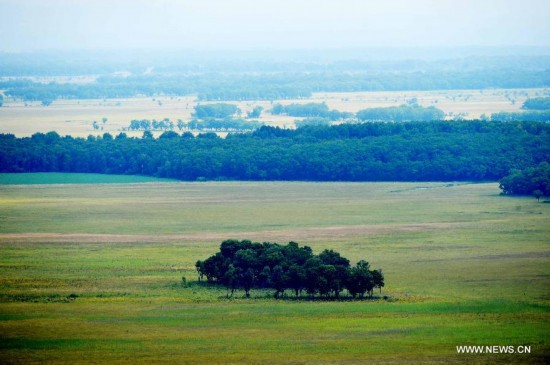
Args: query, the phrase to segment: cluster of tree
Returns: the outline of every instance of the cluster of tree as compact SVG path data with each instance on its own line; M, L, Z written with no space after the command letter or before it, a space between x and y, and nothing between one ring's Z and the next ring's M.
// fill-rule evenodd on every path
M226 118L224 119L208 118L200 120L196 119L186 122L178 118L177 124L176 124L168 118L158 121L156 119L150 120L146 119L138 120L132 120L126 130L135 131L173 131L176 125L180 132L184 130L205 131L229 131L233 132L252 131L261 127L264 124L254 121L249 121L241 119Z
M354 114L347 112L341 112L337 110L329 110L328 105L325 102L321 103L311 103L301 104L293 103L288 105L274 104L270 112L275 115L283 115L281 114L297 117L303 117L326 118L330 120L338 120L350 118Z
M102 126L100 126L98 122L94 120L92 124L93 129L95 130L99 130L100 128L102 131L104 126L108 120L108 118L104 117L102 119Z
M406 105L388 107L372 108L365 109L358 111L356 115L359 120L364 121L392 121L396 122L413 121L428 121L443 120L446 114L441 110L432 106L428 107L423 107L415 103Z
M259 118L264 108L261 106L255 106L252 110L247 112L247 118Z
M308 126L294 130L290 130L264 126L253 132L228 135L224 140L211 133L200 134L195 138L187 132L181 136L170 130L170 138L153 139L150 131L144 131L144 138L128 138L122 133L115 138L107 133L101 139L91 136L87 138L61 137L56 132L36 133L31 137L17 138L8 134L0 134L0 172L82 172L148 175L186 180L208 179L255 180L352 181L462 181L497 180L507 175L511 169L534 166L544 161L550 161L550 124L530 122L501 123L477 121L442 121L435 122L340 124L333 126Z
M216 103L214 104L200 104L195 106L194 109L195 109L194 116L199 119L214 118L222 119L226 118L230 118L237 114L241 114L241 110L237 106L233 104L221 103Z
M523 103L522 108L522 109L529 110L550 110L550 97L540 97L536 98L529 98Z
M169 118L165 118L159 122L155 119L151 120L145 119L138 120L134 119L129 122L128 130L135 131L139 131L162 130L174 130L174 123ZM184 127L183 121L178 120L178 127L181 131Z
M531 111L517 112L504 112L492 113L490 119L491 121L507 122L521 120L525 121L542 122L546 122L550 121L550 110L529 110Z
M275 243L254 243L250 241L227 240L221 243L219 252L203 261L196 261L196 267L200 282L205 276L208 281L226 286L229 295L237 289L244 289L246 297L250 297L250 290L254 288L270 288L275 290L275 298L279 298L287 290L293 290L296 297L300 296L304 290L311 298L317 294L327 298L331 296L338 298L345 289L354 298L358 296L362 297L367 293L371 298L374 289L384 287L384 277L381 270L371 270L368 262L361 260L354 267L350 267L350 261L333 250L325 250L318 255L314 255L310 247L306 246L300 247L296 242L291 242L286 245L282 245Z
M550 196L550 163L546 162L541 162L540 164L522 169L513 169L510 174L500 180L500 188L505 195L533 195L539 200L542 196L549 198Z

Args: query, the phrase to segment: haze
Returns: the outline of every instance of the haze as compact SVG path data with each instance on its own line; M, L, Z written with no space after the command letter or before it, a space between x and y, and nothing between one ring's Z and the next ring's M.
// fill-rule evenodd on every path
M283 49L383 47L526 46L550 46L550 1L546 0L414 0L393 0L377 1L355 0L262 0L215 0L185 1L165 0L161 1L125 0L119 1L91 0L74 1L64 0L0 0L0 17L1 51L22 51L52 49L66 50L79 49L231 49Z

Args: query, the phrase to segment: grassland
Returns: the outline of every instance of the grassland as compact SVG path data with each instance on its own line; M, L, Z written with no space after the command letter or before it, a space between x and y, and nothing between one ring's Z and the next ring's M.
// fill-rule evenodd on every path
M21 184L25 185L34 184L96 184L119 183L135 183L158 182L166 182L171 180L146 176L126 175L111 175L101 174L79 173L0 173L0 185L6 185Z
M0 185L0 358L3 363L233 363L353 364L374 363L545 363L550 355L550 264L550 205L528 198L500 197L497 184L391 183L208 183L95 184L91 185ZM227 301L224 289L196 285L181 286L181 276L195 280L194 262L212 255L224 238L286 242L294 239L315 249L333 248L353 260L365 259L384 270L387 285L382 293L392 300L335 302L272 300L269 292L256 291L248 301L241 293ZM456 345L531 345L530 355L457 355Z
M169 118L176 123L178 119L189 121L198 101L195 96L163 97L149 98L141 97L121 99L57 100L51 105L46 107L37 102L28 102L16 101L6 98L0 112L0 133L12 133L18 136L29 136L37 132L46 132L54 130L60 134L84 137L91 135L100 135L106 132L117 134L123 128L127 127L132 119L160 119ZM425 106L436 106L445 112L468 119L477 119L483 114L489 114L504 111L508 112L519 111L524 101L529 97L546 96L549 89L492 89L484 90L401 91L385 92L314 93L311 98L305 99L279 101L283 104L316 102L326 102L330 108L342 111L355 112L366 108L402 105L413 98L417 98L419 104ZM273 105L268 101L231 101L243 111L243 115L258 105L264 107L264 112L259 120L265 124L291 128L294 124L295 117L272 115L268 112ZM92 125L95 120L104 129L95 131ZM128 132L132 136L141 136L143 132ZM104 117L109 120L105 123L101 123Z

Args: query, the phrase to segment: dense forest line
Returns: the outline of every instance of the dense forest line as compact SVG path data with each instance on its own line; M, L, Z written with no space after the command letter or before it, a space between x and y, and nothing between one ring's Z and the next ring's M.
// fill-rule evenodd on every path
M530 88L550 86L550 70L510 70L496 69L492 70L414 72L370 72L358 71L353 73L341 72L284 72L259 74L237 73L199 73L172 75L156 74L121 76L110 75L98 77L95 81L82 83L60 82L38 82L26 79L12 79L0 81L0 89L3 89L6 96L26 101L41 101L45 106L57 99L88 99L121 98L140 96L178 96L196 94L201 101L229 100L270 100L308 98L315 92L401 91L414 90L484 89L489 88Z
M213 133L200 134L195 137L190 133L179 134L173 131L164 132L159 139L153 139L150 131L146 131L143 138L129 138L123 132L115 137L107 133L100 138L91 136L87 138L61 137L56 132L38 133L30 137L20 138L7 134L0 135L0 172L82 172L147 175L188 180L218 179L251 180L361 181L406 181L497 180L507 175L511 169L533 166L550 160L550 125L545 123L525 122L500 123L480 121L462 122L458 121L431 122L341 124L334 126L305 126L294 131L264 126L253 132L229 135L224 140Z
M142 96L168 96L197 95L200 100L274 100L306 98L317 92L385 91L550 87L550 49L531 47L486 48L482 49L465 47L458 49L441 49L379 48L375 49L286 51L269 52L260 50L235 52L191 52L179 51L158 53L152 52L92 51L70 52L0 53L0 88L5 96L26 101L38 101L48 105L57 99L97 99Z
M195 266L199 275L199 281L206 277L209 282L225 285L231 296L236 289L244 289L246 297L250 297L250 290L254 288L270 288L275 290L274 298L279 298L288 289L293 290L297 298L304 291L312 298L317 294L326 298L330 297L339 298L341 293L346 289L353 298L362 297L367 293L372 298L374 288L381 288L385 286L384 277L381 269L371 270L368 261L360 260L354 267L350 266L350 261L335 251L326 249L318 255L314 255L311 248L307 246L300 247L296 242L290 242L286 245L267 242L261 243L248 241L226 240L221 243L219 252L203 261L197 261Z
M214 73L273 73L293 71L298 72L403 72L468 71L500 69L505 70L544 70L548 68L550 56L550 49L546 47L412 47L378 47L361 49L355 48L287 50L281 48L275 52L269 49L208 51L173 50L169 51L110 50L106 51L92 50L65 51L59 50L27 52L0 52L0 77L23 77L105 75L124 72L136 75L153 72L159 74Z

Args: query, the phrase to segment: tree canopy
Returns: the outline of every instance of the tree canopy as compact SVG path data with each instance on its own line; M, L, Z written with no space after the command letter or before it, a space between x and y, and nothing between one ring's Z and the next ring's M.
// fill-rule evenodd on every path
M384 277L381 270L371 270L368 262L362 260L352 267L349 260L343 257L336 251L327 249L315 256L309 246L301 246L295 242L290 242L286 245L267 242L262 243L252 242L248 240L226 240L221 243L219 252L203 261L197 261L195 267L201 281L205 276L208 282L222 284L227 288L229 297L236 289L243 289L248 298L252 288L273 289L275 298L279 298L287 290L292 290L297 298L304 291L312 298L317 295L327 298L331 297L338 298L345 289L353 298L367 294L372 297L374 289L384 287Z
M523 103L522 108L522 109L529 110L550 110L550 97L540 97L536 98L529 98Z
M221 103L217 103L213 104L199 104L194 107L195 110L194 115L195 117L200 119L211 118L217 118L221 119L228 118L240 113L241 111L237 106L233 104Z
M550 197L550 163L546 162L541 162L540 164L522 169L513 169L510 174L500 180L500 188L505 195L533 195L538 199L543 196Z
M288 105L274 104L271 110L272 114L277 115L281 115L281 114L298 117L317 118L325 118L331 120L338 120L352 117L354 113L345 112L341 112L337 110L329 110L328 105L324 102L322 103L309 103L303 104L293 103Z
M108 138L91 136L85 139L68 136L62 137L55 132L35 134L31 137L18 138L9 134L0 134L0 172L81 172L148 175L186 180L222 179L241 180L361 181L462 181L497 180L506 176L511 170L534 166L550 159L550 125L544 123L524 122L499 123L478 121L470 122L435 122L342 124L334 126L307 126L294 130L263 126L253 132L229 135L223 139L210 132L194 136L188 132L176 135L171 133L169 138L154 139L150 130L144 131L143 138Z

